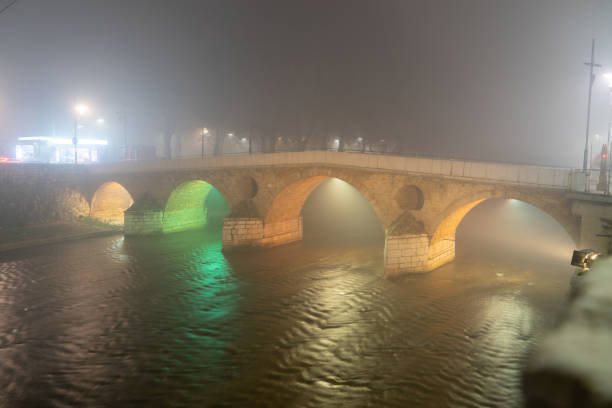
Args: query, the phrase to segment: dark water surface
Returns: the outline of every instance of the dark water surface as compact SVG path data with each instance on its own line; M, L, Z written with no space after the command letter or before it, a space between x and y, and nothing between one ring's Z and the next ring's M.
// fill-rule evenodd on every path
M536 263L531 258L517 263L471 254L429 274L392 281L383 278L382 246L328 247L312 242L255 253L222 255L218 233L195 232L133 241L119 236L74 242L0 255L0 407L95 406L124 407L256 407L327 407L331 406L372 407L507 407L520 406L520 370L528 350L544 329L552 325L566 299L571 270L566 264Z

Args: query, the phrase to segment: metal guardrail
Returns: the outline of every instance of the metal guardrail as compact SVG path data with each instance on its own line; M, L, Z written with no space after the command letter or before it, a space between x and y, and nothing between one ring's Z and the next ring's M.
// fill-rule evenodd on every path
M570 176L568 190L572 192L585 193L589 194L610 195L612 188L610 184L611 182L612 169L603 167L605 168L591 169L575 169L570 172Z

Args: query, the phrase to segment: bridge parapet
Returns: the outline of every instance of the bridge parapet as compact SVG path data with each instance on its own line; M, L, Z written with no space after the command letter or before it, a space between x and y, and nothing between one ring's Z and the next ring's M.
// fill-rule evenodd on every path
M186 171L208 169L278 166L315 165L337 166L431 175L452 178L485 181L517 185L536 186L559 189L568 189L573 169L541 166L444 159L380 155L323 151L274 153L230 156L217 156L201 158L146 161L130 161L97 165L91 166L91 173L98 174L146 173Z

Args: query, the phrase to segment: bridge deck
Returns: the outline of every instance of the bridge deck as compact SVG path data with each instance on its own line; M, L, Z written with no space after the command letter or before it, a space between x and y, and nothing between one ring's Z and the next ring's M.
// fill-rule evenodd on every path
M130 161L89 166L92 173L103 174L182 171L202 169L279 166L313 165L340 166L429 175L445 176L450 178L465 179L520 185L544 187L558 189L568 189L570 185L570 177L573 170L569 168L561 168L527 165L505 164L459 160L393 156L322 151L276 153L166 160L144 161Z

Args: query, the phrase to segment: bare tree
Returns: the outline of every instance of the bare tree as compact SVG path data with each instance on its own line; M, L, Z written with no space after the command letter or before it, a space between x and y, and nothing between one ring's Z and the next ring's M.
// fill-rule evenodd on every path
M9 3L3 7L1 5L0 8L0 14L2 14L8 10L10 8L15 5L18 1L19 0L11 0L13 1L9 1Z

